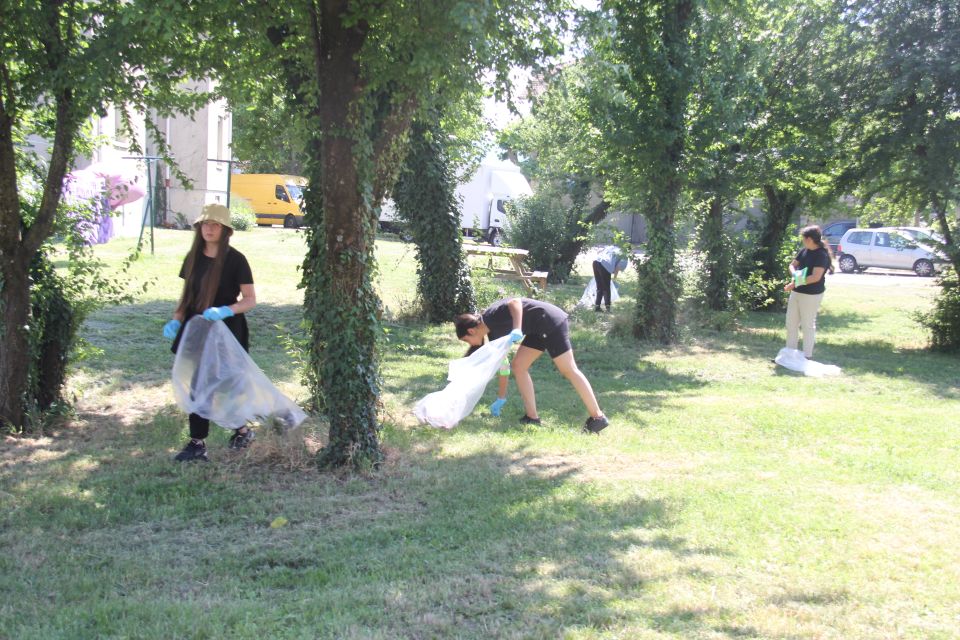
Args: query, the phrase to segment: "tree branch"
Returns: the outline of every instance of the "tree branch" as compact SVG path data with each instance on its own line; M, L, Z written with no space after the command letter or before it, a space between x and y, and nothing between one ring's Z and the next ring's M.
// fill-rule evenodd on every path
M382 202L387 190L395 183L403 160L405 145L400 144L401 138L410 128L413 116L419 103L415 96L411 94L402 102L395 104L383 122L373 147L374 151L375 167L373 194L375 202Z

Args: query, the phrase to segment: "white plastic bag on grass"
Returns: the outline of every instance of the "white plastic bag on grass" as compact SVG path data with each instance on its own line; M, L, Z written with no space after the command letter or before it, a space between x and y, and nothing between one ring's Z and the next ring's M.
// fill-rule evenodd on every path
M272 416L282 420L288 428L298 427L307 415L291 400L282 394L256 365L223 322L211 322L199 315L189 321L184 329L175 359L172 374L172 383L176 402L183 411L197 414L229 429L239 429L249 421L262 420Z
M810 360L806 358L802 351L788 348L782 348L775 359L776 364L791 370L801 372L806 376L815 377L836 376L841 374L841 369L834 365L829 365Z
M595 278L591 278L587 285L581 298L577 306L588 307L596 306L597 287ZM615 282L611 281L611 289L610 302L611 304L620 298L617 287Z
M450 429L471 413L484 391L487 384L499 369L504 358L510 350L511 344L509 335L487 343L468 357L452 361L449 365L448 379L449 383L443 390L429 394L417 402L413 410L420 423Z

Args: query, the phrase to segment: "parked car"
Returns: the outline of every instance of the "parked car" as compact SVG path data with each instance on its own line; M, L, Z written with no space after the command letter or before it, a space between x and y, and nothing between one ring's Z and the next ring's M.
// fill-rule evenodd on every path
M830 246L831 250L835 253L837 252L837 246L845 232L850 229L858 227L855 221L839 221L826 225L822 230L822 237Z
M931 276L942 269L946 259L934 249L918 242L908 235L893 227L882 227L869 229L857 228L849 229L842 237L837 250L837 259L840 270L846 274L864 270L869 267L912 270L919 276Z

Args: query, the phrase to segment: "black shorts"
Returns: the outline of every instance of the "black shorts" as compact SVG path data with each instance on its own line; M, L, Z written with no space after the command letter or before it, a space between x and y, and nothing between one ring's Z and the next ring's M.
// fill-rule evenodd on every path
M540 351L547 351L553 359L573 349L570 341L568 321L565 319L559 326L549 333L545 334L534 333L526 336L520 344L526 347Z

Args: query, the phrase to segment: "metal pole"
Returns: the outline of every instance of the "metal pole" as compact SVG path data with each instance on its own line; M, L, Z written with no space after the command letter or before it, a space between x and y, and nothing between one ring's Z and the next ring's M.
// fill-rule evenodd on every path
M152 160L147 160L148 194L148 206L150 218L150 231L151 255L154 255L155 251L154 240L154 216L155 218L154 203L155 205L152 166Z

